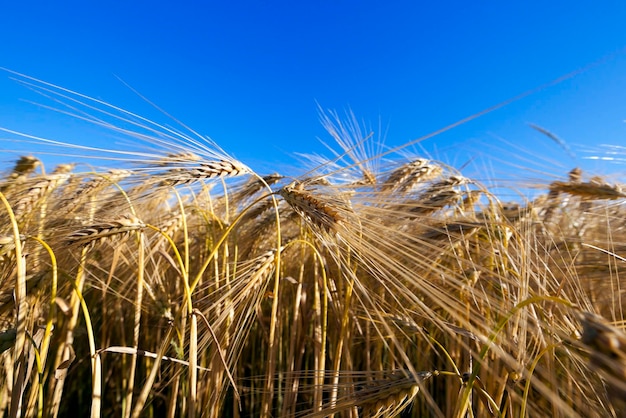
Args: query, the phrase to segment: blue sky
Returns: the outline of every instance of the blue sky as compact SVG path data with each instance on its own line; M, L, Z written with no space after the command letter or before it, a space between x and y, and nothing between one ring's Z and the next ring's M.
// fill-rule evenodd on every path
M616 1L497 1L453 2L366 1L266 2L261 1L165 2L153 1L116 2L69 1L47 2L3 2L0 8L0 65L107 101L162 121L167 120L118 81L117 76L181 121L218 142L226 150L263 174L295 164L294 152L324 152L317 138L329 139L319 123L317 105L343 113L348 108L375 130L381 125L386 134L386 146L401 145L576 70L588 68L580 74L422 143L422 147L434 157L460 167L471 159L468 175L500 176L499 160L512 160L545 171L548 176L562 175L578 164L603 174L623 171L623 165L599 163L582 158L591 155L580 150L603 143L626 146L626 2ZM83 136L75 125L58 115L19 100L33 98L30 92L0 72L0 126L48 137L101 144L101 138ZM576 152L573 159L562 148L526 125L530 122L542 126L559 136ZM513 145L523 147L529 154L513 149ZM411 152L421 152L421 147L410 147Z

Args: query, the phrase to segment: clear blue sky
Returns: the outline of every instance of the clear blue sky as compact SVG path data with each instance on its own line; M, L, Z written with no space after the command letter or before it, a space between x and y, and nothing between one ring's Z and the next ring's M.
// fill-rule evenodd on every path
M425 142L423 147L441 160L460 166L472 157L482 164L484 155L508 160L522 154L499 142L501 137L532 152L560 163L563 167L546 170L553 174L564 174L575 165L589 166L603 173L625 169L623 165L605 167L583 160L580 145L610 144L626 146L626 52L621 52L626 46L626 1L443 1L437 2L385 1L281 1L162 2L154 1L47 1L1 2L0 66L76 90L164 121L114 77L118 76L181 121L218 142L226 150L263 174L292 163L293 152L323 152L317 137L328 139L318 121L317 104L341 112L349 108L376 130L382 122L388 146L400 145L613 54L614 55L579 75ZM32 97L28 91L0 72L0 126L61 139L87 141L65 119L19 100ZM576 161L553 142L528 127L527 122L539 125L562 137L576 153Z

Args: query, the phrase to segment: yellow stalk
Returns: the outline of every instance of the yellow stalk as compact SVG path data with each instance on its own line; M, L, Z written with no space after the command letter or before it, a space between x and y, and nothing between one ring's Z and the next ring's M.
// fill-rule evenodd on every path
M21 415L22 395L26 385L25 376L26 369L25 360L25 343L27 331L26 328L26 315L28 307L26 300L26 266L22 251L19 228L15 216L11 207L4 195L0 191L0 197L7 211L12 229L15 246L15 253L17 265L17 269L16 282L14 290L14 294L16 310L16 336L14 348L14 368L15 372L11 396L11 403L9 415L11 418L20 417Z

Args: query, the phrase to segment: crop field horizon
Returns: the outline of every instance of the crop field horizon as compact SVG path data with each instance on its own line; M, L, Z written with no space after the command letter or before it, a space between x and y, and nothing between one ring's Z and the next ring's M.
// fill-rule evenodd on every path
M0 127L4 139L27 150L6 167L0 179L0 417L112 416L128 417L544 417L626 417L626 317L624 313L626 260L626 189L619 174L601 176L576 166L544 178L528 152L530 180L492 179L489 168L471 178L463 170L414 151L419 140L385 148L381 132L372 132L352 115L320 110L322 123L334 143L327 143L331 157L305 156L299 174L270 170L258 173L214 142L182 125L160 124L106 102L17 74L18 81L51 101L50 109L105 130L125 147L107 149L84 144L70 144ZM554 134L535 124L533 128L566 153L572 151ZM611 158L626 157L626 150L615 144ZM53 154L64 161L52 166L42 163Z

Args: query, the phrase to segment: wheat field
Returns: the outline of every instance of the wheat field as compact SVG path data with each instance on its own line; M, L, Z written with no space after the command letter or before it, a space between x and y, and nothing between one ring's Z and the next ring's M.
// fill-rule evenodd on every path
M32 152L19 157L0 179L0 416L186 417L615 417L626 416L626 340L623 305L626 246L626 192L616 183L575 168L557 180L546 181L536 198L503 203L489 188L438 161L398 150L373 152L375 135L363 131L355 120L326 115L322 121L340 149L333 159L318 159L299 176L255 172L213 143L189 130L169 128L100 101L36 80L22 77L21 82L53 99L63 112L88 121L134 142L135 149L110 151L58 143L3 129L4 133L32 144ZM68 155L68 163L46 168L37 152L51 146ZM111 165L90 165L75 159L105 156Z

